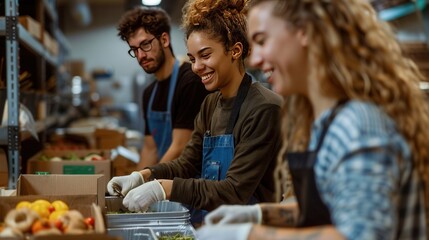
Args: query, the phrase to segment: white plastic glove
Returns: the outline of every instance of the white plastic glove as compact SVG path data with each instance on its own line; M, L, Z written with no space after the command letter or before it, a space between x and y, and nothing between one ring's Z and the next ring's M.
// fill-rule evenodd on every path
M206 215L205 220L205 224L209 225L218 224L243 223L253 223L260 224L262 219L262 211L259 205L257 204L255 205L223 205Z
M197 230L197 235L198 239L211 240L220 240L218 239L227 240L244 240L248 239L249 234L252 228L252 223L247 223L245 224L239 224L217 225L206 225L202 227Z
M126 196L129 191L143 184L144 184L144 179L142 175L138 172L137 171L133 172L129 175L117 177L114 177L109 181L107 185L107 189L110 195L120 195L115 191L115 187L116 188L120 191L123 196Z
M153 180L142 185L130 191L126 196L123 201L123 205L131 211L134 212L145 212L150 205L155 202L164 200L166 199L166 195L164 190L160 183L156 180Z

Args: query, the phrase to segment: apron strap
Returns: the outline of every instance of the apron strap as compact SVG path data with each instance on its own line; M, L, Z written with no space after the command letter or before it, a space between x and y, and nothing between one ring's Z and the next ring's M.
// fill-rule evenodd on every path
M175 60L175 64L174 65L172 74L170 80L169 87L169 91L167 103L167 107L166 111L169 113L171 112L171 108L173 96L174 96L175 88L177 83L179 68L180 68L178 60ZM150 112L152 111L152 107L154 99L155 96L157 91L158 85L158 81L156 81L155 84L154 88L151 94L149 101L148 108Z
M250 88L252 81L251 77L246 73L239 87L238 91L233 107L229 120L226 130L225 134L232 134L232 132L238 118L241 106L245 99Z
M318 152L320 149L323 142L325 136L327 132L330 125L333 121L336 116L345 105L345 102L346 104L348 100L344 99L338 102L333 109L328 118L323 124L323 129L317 145L315 152Z

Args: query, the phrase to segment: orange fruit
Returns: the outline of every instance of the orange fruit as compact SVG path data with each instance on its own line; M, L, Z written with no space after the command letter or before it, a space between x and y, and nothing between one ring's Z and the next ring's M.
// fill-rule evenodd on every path
M31 231L34 234L42 230L50 229L51 227L50 223L45 219L41 219L37 220L32 224Z

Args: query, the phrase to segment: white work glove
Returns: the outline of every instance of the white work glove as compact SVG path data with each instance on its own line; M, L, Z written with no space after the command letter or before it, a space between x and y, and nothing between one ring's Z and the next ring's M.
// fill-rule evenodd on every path
M164 190L160 183L156 180L153 180L142 185L130 191L126 196L123 201L123 205L131 211L134 212L145 212L150 205L155 202L164 200L166 199L166 195Z
M257 204L255 205L223 205L219 207L213 211L207 214L205 218L205 224L209 225L218 224L243 223L251 223L260 224L262 220L262 211L259 205Z
M252 223L247 223L245 224L239 224L217 225L206 225L202 227L197 230L197 238L207 240L220 240L218 239L227 240L247 240L250 232L252 228Z
M129 175L117 177L113 177L108 183L107 185L107 189L110 195L121 195L114 189L116 189L123 195L121 196L126 196L129 191L143 184L144 184L144 179L140 172L134 171L136 172L133 172Z

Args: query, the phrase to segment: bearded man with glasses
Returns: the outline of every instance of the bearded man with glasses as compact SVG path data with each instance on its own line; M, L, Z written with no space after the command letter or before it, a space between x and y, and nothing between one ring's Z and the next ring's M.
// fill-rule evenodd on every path
M178 157L189 140L194 126L193 122L203 100L208 93L198 76L193 73L189 63L180 63L175 57L171 44L170 29L170 19L167 13L160 8L138 7L125 13L118 24L119 37L128 44L130 48L128 54L135 59L147 74L154 74L156 80L144 90L143 99L143 106L145 125L145 136L140 158L139 169L151 166L161 162L167 162Z

